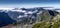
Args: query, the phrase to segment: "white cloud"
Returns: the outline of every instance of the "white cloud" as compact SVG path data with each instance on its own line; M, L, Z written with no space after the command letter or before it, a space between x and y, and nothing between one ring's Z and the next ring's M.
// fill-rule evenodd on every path
M40 7L49 7L60 8L60 4L12 4L14 5L10 4L11 5L6 4L8 5L0 5L0 9L6 10L7 8L7 10L10 9L8 10L15 8L29 8Z

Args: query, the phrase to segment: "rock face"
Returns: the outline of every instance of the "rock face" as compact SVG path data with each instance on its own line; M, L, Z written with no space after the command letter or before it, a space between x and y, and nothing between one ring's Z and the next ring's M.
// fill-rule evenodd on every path
M58 12L50 10L46 10L40 15L41 19L42 20L46 20L47 18L47 20L52 18L52 15L54 17L55 16L59 13Z

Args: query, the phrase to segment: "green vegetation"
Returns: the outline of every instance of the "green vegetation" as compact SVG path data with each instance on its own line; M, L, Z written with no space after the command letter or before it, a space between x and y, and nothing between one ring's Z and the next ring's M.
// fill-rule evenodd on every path
M40 22L42 23L38 23L33 26L33 28L47 28L51 25L48 25L48 27L46 26L46 22Z
M45 21L40 23L38 23L34 25L33 24L33 28L59 28L60 26L60 20L56 20L58 21L56 23L54 20L53 25L49 24L52 22ZM47 22L48 22L48 23L47 24Z
M43 23L38 23L33 26L33 28L38 28L45 25L44 21Z

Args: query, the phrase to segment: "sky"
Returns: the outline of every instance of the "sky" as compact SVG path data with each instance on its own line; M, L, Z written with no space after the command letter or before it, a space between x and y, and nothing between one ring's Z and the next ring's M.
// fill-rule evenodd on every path
M54 7L58 8L60 5L60 0L0 0L0 8L24 8L22 7L26 8L39 7Z

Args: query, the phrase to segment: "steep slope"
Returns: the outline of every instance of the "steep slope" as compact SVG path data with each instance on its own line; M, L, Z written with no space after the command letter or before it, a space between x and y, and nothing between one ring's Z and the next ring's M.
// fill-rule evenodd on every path
M4 26L15 23L17 21L12 20L8 15L8 14L4 12L0 12L0 27Z

